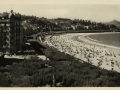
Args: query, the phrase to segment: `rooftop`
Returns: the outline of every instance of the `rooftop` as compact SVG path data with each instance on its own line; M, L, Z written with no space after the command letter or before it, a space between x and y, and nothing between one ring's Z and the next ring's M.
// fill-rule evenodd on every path
M6 12L0 13L0 17L8 17L8 18L12 16L13 15L15 17L20 17L22 16L18 13L16 13L12 11L12 13L10 10L10 13Z

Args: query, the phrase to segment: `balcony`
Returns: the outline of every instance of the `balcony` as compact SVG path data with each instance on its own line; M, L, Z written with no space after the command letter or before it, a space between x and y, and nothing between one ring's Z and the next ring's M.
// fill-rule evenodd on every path
M5 48L10 48L10 45L6 45Z
M3 44L3 48L7 48L8 47L9 49L10 45L8 44L4 45Z
M6 39L7 44L10 44L10 40Z
M0 20L0 22L10 22L10 20L8 19L4 20Z
M6 24L6 26L10 26L10 24Z
M5 30L8 32L10 32L10 29Z
M11 38L10 37L10 35L6 35L7 39Z

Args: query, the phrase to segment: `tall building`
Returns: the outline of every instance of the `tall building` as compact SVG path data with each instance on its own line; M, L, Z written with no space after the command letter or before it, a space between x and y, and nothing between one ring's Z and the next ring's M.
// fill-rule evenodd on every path
M23 31L21 25L21 15L19 14L14 13L12 9L10 12L11 13L4 12L0 14L0 52L2 52L6 54L15 54L16 52L21 50L21 46L23 45Z

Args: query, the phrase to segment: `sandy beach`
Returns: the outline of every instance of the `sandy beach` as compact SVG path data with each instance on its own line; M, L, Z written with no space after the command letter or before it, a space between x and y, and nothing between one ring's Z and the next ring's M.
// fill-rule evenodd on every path
M95 40L88 37L87 36L95 33L70 33L72 34L67 34L59 35L55 36L55 35L51 37L51 36L46 37L46 39L44 43L49 45L50 46L57 48L59 51L64 52L71 55L84 61L101 68L103 69L112 70L119 72L120 72L120 49L119 47L111 46L99 43L100 41ZM96 33L94 34L98 34L100 33Z

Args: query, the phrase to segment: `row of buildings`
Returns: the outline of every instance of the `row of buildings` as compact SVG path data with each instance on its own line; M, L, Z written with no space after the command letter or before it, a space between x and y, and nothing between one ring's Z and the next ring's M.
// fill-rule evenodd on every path
M18 51L21 50L22 47L21 47L24 43L24 34L23 29L21 25L21 15L19 14L14 13L12 9L10 12L11 13L5 13L7 12L0 13L0 52L2 52L6 54L14 54Z
M50 25L42 25L42 23L49 23L46 21L47 22L43 21L47 19L42 18L42 19L43 20L39 19L38 20L42 21L38 23L41 23L41 25L37 23L31 23L32 19L32 17L29 19L25 18L23 21L23 17L26 17L21 15L21 14L13 12L13 10L11 10L10 13L5 12L1 13L0 14L0 52L4 53L5 54L15 54L19 51L22 51L23 47L25 44L26 40L25 36L29 36L33 34L35 34L39 32L48 30L49 32L54 27L56 26L51 26L50 28Z

